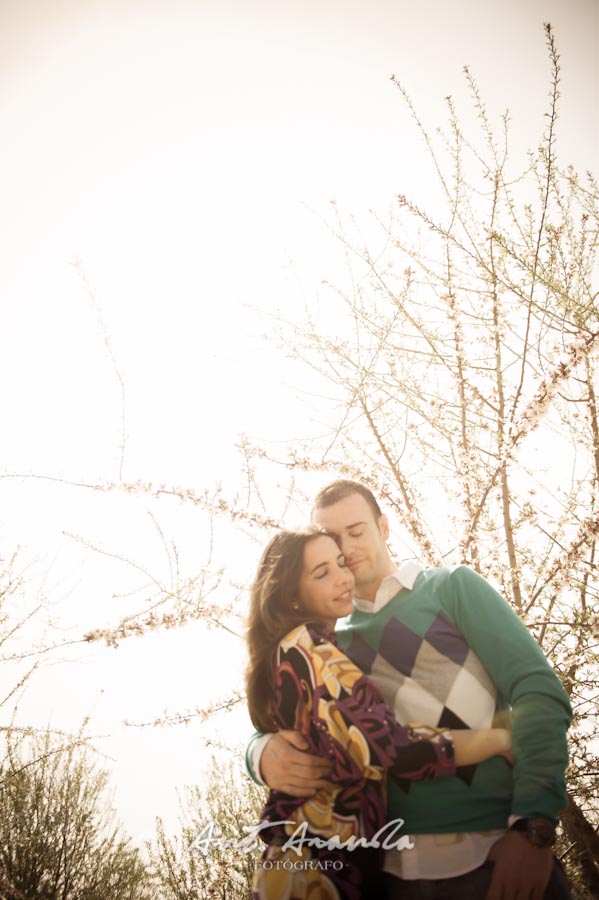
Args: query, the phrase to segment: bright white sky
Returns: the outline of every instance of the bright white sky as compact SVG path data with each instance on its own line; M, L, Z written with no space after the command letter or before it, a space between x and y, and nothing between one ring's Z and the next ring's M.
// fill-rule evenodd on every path
M79 263L95 293L127 390L125 478L177 483L200 489L219 481L235 489L239 460L233 446L240 431L272 443L309 432L308 406L291 388L285 361L258 337L269 326L247 306L288 312L314 293L319 280L341 277L339 254L318 217L328 215L330 199L363 220L369 206L384 212L399 191L427 202L429 177L420 145L389 77L394 72L408 88L428 125L443 123L445 95L452 93L464 110L462 64L469 64L495 119L509 106L516 151L535 145L541 127L549 73L542 24L551 20L562 57L561 159L580 168L597 167L599 8L595 0L456 0L442 3L431 0L290 0L282 3L251 0L2 0L0 7L0 171L2 175L0 376L4 385L1 470L92 480L118 478L121 397L96 313L72 261ZM92 713L92 730L113 735L101 745L113 756L118 810L137 841L152 834L154 815L173 816L174 785L199 780L204 758L199 729L166 731L122 729L123 717L138 721L201 704L228 687L221 660L226 659L230 685L241 682L238 641L213 637L200 628L128 643L117 652L84 647L72 662L54 665L23 706L30 719L68 727ZM56 602L55 616L72 634L117 618L120 605L110 597L129 584L122 568L89 554L61 534L69 530L147 564L160 566L160 549L143 501L91 494L47 483L0 480L0 548L5 554L20 543ZM192 516L163 505L161 521L176 528L189 572L205 559L204 537ZM232 727L221 721L200 732L228 737Z

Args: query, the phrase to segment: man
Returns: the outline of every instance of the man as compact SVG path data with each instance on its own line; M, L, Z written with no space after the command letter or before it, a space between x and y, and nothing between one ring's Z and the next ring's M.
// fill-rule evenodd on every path
M490 727L497 711L512 709L515 764L512 772L500 757L459 771L456 777L402 785L389 778L388 819L402 818L415 848L387 852L385 862L389 897L404 900L559 900L570 897L566 878L551 854L557 818L566 803L564 770L567 763L566 732L572 715L565 692L534 639L503 599L486 581L468 568L423 570L413 562L396 568L387 551L388 523L370 490L355 482L340 480L323 489L315 499L312 519L336 536L355 581L354 611L335 632L342 648L378 685L400 722L417 722L444 727ZM297 796L311 795L326 783L327 762L303 753L304 739L294 731L256 738L248 749L248 769L273 788Z

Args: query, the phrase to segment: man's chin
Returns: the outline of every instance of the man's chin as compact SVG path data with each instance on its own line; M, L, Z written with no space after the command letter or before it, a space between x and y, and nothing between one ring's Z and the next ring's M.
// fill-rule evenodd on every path
M361 572L359 566L357 571L351 571L354 576L355 586L355 592L357 596L360 596L360 589L370 587L376 579L372 575L368 570L364 569Z

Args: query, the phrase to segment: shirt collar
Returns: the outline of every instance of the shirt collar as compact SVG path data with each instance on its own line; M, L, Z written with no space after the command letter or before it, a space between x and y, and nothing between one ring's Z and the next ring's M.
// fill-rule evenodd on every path
M422 565L415 561L411 560L404 563L397 569L383 579L376 594L374 603L354 597L354 607L360 611L374 613L381 609L403 588L412 589L417 577L423 569Z

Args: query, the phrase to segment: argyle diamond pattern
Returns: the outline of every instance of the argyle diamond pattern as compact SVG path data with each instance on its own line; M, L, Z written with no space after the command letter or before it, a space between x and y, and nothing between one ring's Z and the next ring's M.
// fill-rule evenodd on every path
M395 617L390 619L382 633L378 653L355 631L346 654L370 676L382 692L386 702L393 708L397 719L401 724L418 723L447 728L482 728L491 727L497 706L497 692L494 684L479 658L471 649L460 631L444 612L440 611L422 637ZM476 770L475 766L461 767L457 774L467 783L471 782ZM404 790L409 790L409 783L402 780L400 784Z

